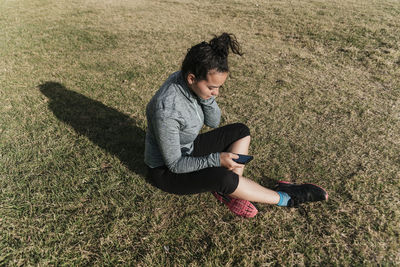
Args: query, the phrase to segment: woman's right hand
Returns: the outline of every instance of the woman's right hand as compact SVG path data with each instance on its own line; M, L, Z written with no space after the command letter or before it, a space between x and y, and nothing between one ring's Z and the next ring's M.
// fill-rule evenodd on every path
M232 170L236 168L241 168L245 165L237 163L231 159L237 159L240 157L236 154L227 152L223 152L221 153L220 154L220 160L221 166L227 168L228 170Z

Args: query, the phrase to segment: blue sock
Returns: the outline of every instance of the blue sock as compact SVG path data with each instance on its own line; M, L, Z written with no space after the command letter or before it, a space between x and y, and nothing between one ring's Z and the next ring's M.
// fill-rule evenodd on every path
M280 199L277 205L280 206L287 206L288 204L288 202L291 198L287 193L279 191L277 191L278 195L279 193Z

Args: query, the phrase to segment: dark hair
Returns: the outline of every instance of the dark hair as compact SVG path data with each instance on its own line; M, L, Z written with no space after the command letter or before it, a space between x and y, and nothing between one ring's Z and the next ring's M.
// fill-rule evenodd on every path
M233 34L223 33L219 37L216 36L208 43L204 41L194 46L189 49L182 64L181 70L184 78L186 78L189 73L193 73L197 80L206 80L208 72L214 69L218 72L229 72L228 61L229 48L234 54L242 55L240 45Z

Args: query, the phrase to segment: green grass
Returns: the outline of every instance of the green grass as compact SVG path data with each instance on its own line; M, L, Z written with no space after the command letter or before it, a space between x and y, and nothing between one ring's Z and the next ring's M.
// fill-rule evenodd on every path
M400 5L398 1L341 0L333 1L190 1L98 1L0 0L0 265L89 265L185 266L350 265L400 265L400 142ZM235 217L209 194L186 196L169 195L147 184L144 179L146 169L143 161L146 104L168 75L179 68L188 47L224 31L235 33L244 48L244 57L230 57L231 74L218 101L223 113L223 123L245 122L252 131L251 153L256 157L244 174L269 188L279 179L320 184L329 191L329 202L312 204L294 210L262 205L256 218L248 220Z

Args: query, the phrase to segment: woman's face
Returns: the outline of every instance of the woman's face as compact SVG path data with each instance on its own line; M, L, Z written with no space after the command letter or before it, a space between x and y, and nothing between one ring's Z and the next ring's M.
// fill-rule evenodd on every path
M210 71L207 75L207 80L205 80L197 81L194 75L190 73L189 74L187 78L187 82L190 89L200 98L205 100L210 98L213 96L217 97L219 94L219 90L220 88L224 83L228 76L228 72L224 72Z

